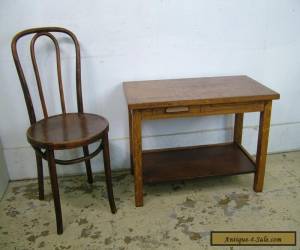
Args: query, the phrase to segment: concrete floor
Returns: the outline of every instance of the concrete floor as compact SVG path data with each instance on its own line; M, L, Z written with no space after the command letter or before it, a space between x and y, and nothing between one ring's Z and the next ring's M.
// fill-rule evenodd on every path
M228 177L217 177L183 182L153 185L145 187L145 194L144 207L138 209L134 207L133 178L129 173L114 173L114 184L115 198L118 211L115 215L110 213L103 176L96 175L93 186L87 185L85 176L60 178L60 187L64 227L64 233L61 237L56 234L53 203L51 197L49 179L46 180L46 201L38 201L36 180L20 181L10 183L7 191L0 204L0 249L130 249L255 249L300 249L299 237L300 233L300 151L291 153L271 155L268 158L264 192L256 193L252 191L253 178L252 174ZM297 230L297 247L210 247L210 230Z

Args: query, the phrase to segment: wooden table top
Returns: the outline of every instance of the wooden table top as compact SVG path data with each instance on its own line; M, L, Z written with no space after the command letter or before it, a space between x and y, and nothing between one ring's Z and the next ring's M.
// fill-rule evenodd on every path
M214 77L192 78L182 79L160 80L125 82L124 81L123 86L129 109L140 109L160 107L165 107L185 105L214 104L259 101L279 99L280 95L276 92L268 88L247 76L224 76L222 77Z

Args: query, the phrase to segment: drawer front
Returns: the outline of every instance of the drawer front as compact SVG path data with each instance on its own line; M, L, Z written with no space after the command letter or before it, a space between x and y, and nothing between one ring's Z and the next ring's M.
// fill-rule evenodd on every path
M180 106L161 108L146 109L142 110L142 119L162 119L167 118L186 117L191 116L210 115L231 114L235 113L254 112L262 111L264 108L264 102L255 102L251 103L247 103L225 104L203 105Z

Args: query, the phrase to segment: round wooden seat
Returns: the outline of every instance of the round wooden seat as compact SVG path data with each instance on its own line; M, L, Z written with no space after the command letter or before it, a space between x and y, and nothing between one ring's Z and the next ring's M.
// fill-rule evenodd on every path
M94 114L82 113L68 113L52 116L47 118L39 121L31 126L27 131L27 138L30 143L35 146L46 148L59 149L64 149L73 148L89 144L100 139L103 133L108 131L109 124L107 120L103 117Z

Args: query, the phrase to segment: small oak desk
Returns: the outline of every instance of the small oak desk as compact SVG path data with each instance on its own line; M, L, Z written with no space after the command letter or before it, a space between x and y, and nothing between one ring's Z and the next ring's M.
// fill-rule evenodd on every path
M224 77L214 77L168 80L162 80L127 82L123 83L124 90L128 104L129 118L130 151L131 169L134 174L135 188L135 206L143 206L143 182L147 183L190 179L209 176L232 175L250 173L254 173L254 191L261 192L263 187L270 121L272 100L280 98L279 94L246 76L226 76ZM213 145L142 151L142 137L141 126L142 120L151 119L159 119L183 117L206 115L220 115L223 114L235 114L233 142ZM256 160L253 159L241 144L242 140L243 118L245 112L260 112L259 130Z

